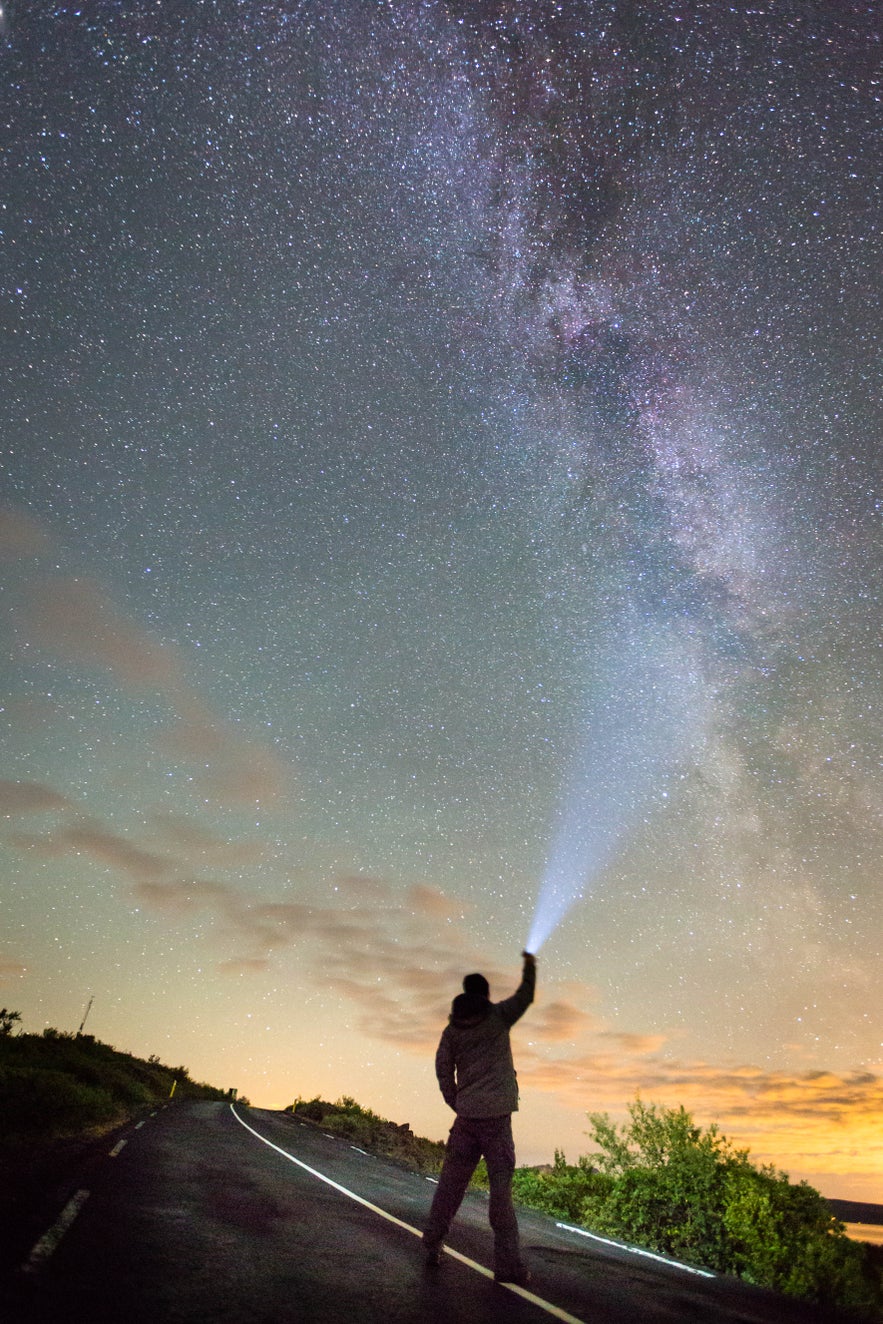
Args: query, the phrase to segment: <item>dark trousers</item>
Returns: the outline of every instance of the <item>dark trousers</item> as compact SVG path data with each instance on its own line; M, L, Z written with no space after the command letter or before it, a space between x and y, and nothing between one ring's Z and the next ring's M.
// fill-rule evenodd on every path
M490 1189L489 1220L494 1233L494 1265L497 1276L508 1276L521 1270L518 1228L512 1200L511 1187L515 1163L515 1154L510 1114L497 1117L477 1119L457 1117L449 1135L444 1162L423 1237L424 1244L430 1252L441 1247L480 1158L484 1156L488 1172Z

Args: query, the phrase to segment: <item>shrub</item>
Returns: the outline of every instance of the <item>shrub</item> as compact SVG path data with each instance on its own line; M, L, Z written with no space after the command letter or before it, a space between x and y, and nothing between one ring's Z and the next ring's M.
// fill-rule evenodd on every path
M513 1181L513 1196L520 1203L572 1222L581 1222L586 1201L605 1199L613 1184L612 1178L596 1170L585 1157L580 1158L575 1166L567 1164L563 1152L556 1149L554 1163L551 1170L528 1168L516 1169Z
M317 1098L309 1101L297 1100L289 1109L296 1117L316 1123L332 1134L344 1137L360 1147L403 1163L409 1167L420 1172L433 1173L440 1169L444 1154L444 1145L415 1135L407 1124L400 1125L382 1118L371 1110L361 1106L347 1095L332 1104Z
M592 1136L600 1150L591 1156L611 1182L609 1189L590 1194L582 1208L582 1221L588 1226L720 1271L735 1273L748 1280L792 1296L826 1305L872 1313L880 1303L880 1276L865 1248L849 1240L820 1193L805 1183L791 1184L785 1174L750 1164L747 1151L734 1148L713 1125L703 1132L685 1110L645 1105L639 1099L629 1106L630 1122L618 1129L605 1114L591 1114Z
M118 1115L119 1107L108 1091L78 1082L63 1072L28 1068L12 1068L0 1070L0 1131L7 1140L14 1136L31 1135L51 1136L74 1132L86 1127L110 1121Z
M727 1177L727 1201L723 1219L732 1250L735 1270L747 1279L791 1295L823 1304L868 1310L876 1303L872 1276L863 1247L847 1238L843 1224L834 1220L822 1195L806 1183L791 1184L785 1175L770 1168L756 1169L747 1165Z

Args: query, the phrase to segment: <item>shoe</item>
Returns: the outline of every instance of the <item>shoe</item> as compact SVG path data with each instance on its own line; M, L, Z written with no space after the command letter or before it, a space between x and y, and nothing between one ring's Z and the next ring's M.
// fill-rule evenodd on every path
M529 1285L532 1280L531 1272L526 1268L523 1267L510 1273L495 1273L494 1277L494 1281L499 1284L510 1284L525 1288Z

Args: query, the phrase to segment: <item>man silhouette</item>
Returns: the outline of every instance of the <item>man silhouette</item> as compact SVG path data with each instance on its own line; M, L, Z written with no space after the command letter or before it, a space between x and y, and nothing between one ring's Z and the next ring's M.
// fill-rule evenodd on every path
M534 955L523 951L522 981L514 995L498 1003L490 1002L488 981L480 973L465 976L462 993L454 999L448 1025L442 1033L435 1060L436 1074L443 1097L457 1115L449 1135L444 1162L423 1237L428 1265L438 1265L444 1240L480 1158L485 1157L490 1187L489 1220L494 1233L495 1281L525 1285L531 1277L520 1257L518 1228L510 1190L516 1161L510 1116L518 1107L518 1090L510 1043L510 1029L533 1001L537 966Z

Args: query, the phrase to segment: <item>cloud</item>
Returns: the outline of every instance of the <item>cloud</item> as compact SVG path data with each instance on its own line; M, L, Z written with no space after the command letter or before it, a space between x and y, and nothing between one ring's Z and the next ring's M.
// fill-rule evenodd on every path
M214 936L231 950L218 967L225 973L245 974L266 969L272 960L293 949L307 962L324 985L341 993L354 1005L359 1032L415 1051L433 1048L465 969L475 964L475 953L462 945L455 930L444 928L445 940L440 942L436 911L444 895L428 887L419 894L420 905L402 904L388 884L370 877L351 875L338 878L319 900L257 901L242 889L200 880L141 881L133 890L140 902L169 916L180 916L199 908L215 917Z
M245 866L257 864L264 856L264 846L257 840L240 841L223 838L184 818L173 814L157 813L151 816L151 821L164 841L179 854L189 860L199 859L202 863L218 867L240 869Z
M236 806L259 804L269 806L290 798L293 788L293 769L272 751L244 737L228 723L210 713L202 703L189 694L184 699L175 724L165 732L160 742L163 748L174 757L198 765L200 782L221 803Z
M361 904L388 904L393 896L392 890L387 882L371 875L362 874L337 875L334 885L347 900Z
M13 980L22 978L27 973L27 968L25 964L17 960L8 958L0 958L0 982L10 982Z
M3 704L3 714L9 724L10 730L27 735L32 734L36 736L46 732L51 723L59 717L59 705L49 696L31 696L17 695L6 699Z
M0 508L0 560L8 561L40 555L51 548L51 539L42 524L24 511L7 506Z
M466 910L473 907L464 905L463 901L458 898L453 899L437 889L425 884L415 884L408 890L407 901L417 913L431 919L448 921L463 918Z
M221 962L218 967L219 971L225 975L236 975L240 976L263 973L272 967L269 960L242 958Z
M667 1041L667 1036L658 1034L642 1034L631 1032L603 1031L599 1037L605 1041L612 1042L615 1047L622 1051L640 1055L659 1051Z
M87 854L101 862L129 873L136 877L151 877L168 872L173 865L166 857L134 846L125 839L104 830L89 822L63 829L55 835L58 842L73 851Z
M40 581L35 585L30 602L22 617L23 630L31 642L72 662L109 670L123 687L137 690L152 689L175 695L182 689L181 667L176 651L164 645L118 609L97 581L83 577L59 577Z
M44 784L35 782L0 779L0 814L9 816L67 809L71 803L67 798Z
M557 1000L540 1006L531 1012L531 1033L533 1040L549 1042L573 1042L577 1037L594 1023L594 1019L586 1012L572 1003L562 1000Z
M236 900L234 891L224 884L204 879L185 879L167 883L145 881L137 883L133 889L133 895L151 908L168 914L181 915L204 909L224 910L231 905L235 910Z
M38 648L71 664L108 671L124 690L139 693L147 690L159 694L172 710L173 722L159 740L160 747L172 757L194 765L194 780L217 801L231 807L260 805L265 808L291 800L294 780L292 767L272 749L247 737L209 708L188 685L180 650L154 636L117 605L102 585L93 576L38 576L28 579L24 602L15 619L22 649Z
M141 848L116 834L110 832L91 820L84 820L79 823L63 827L42 837L28 837L23 834L16 834L9 839L20 849L32 850L49 858L54 858L69 854L85 854L101 863L140 879L166 875L173 869L173 862L164 856Z
M519 1049L518 1075L523 1088L557 1096L560 1101L588 1112L607 1112L622 1119L628 1102L640 1095L648 1103L687 1108L703 1126L714 1121L735 1144L750 1149L753 1160L824 1172L883 1171L883 1079L872 1072L770 1071L751 1064L725 1066L604 1050L617 1036L602 1030L577 1052L565 1058L550 1058L538 1043ZM841 1145L831 1143L836 1136L844 1137ZM856 1157L857 1144L862 1154L859 1162Z

